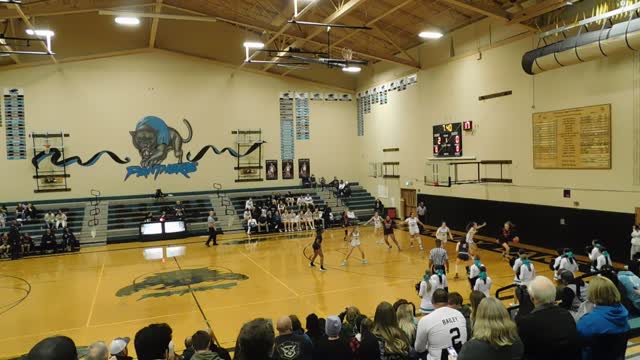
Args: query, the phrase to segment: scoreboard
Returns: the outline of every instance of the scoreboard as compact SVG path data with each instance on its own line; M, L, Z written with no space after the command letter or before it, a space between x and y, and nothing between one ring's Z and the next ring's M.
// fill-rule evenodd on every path
M437 125L433 126L433 157L462 157L462 138L463 128L462 123L448 123L450 124Z

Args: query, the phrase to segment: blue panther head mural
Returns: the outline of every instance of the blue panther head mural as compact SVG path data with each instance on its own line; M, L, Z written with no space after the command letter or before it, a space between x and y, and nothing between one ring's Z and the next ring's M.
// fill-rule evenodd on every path
M140 165L144 168L149 168L161 164L167 157L169 151L173 151L179 163L182 163L183 157L183 152L182 148L183 144L190 142L192 138L192 128L188 120L182 119L188 130L188 136L184 139L178 131L173 128L168 126L161 118L154 116L146 116L137 123L135 131L131 131L132 141L134 146L138 151L141 157Z

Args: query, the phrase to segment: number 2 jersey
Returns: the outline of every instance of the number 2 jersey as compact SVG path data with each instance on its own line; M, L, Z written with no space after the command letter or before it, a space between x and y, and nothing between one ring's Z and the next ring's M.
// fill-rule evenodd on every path
M454 347L459 351L462 344L467 341L467 335L466 320L462 313L457 310L445 306L437 309L435 311L421 319L418 324L415 346L416 351L420 353L428 351L427 360L440 360L443 352L446 352L448 347Z

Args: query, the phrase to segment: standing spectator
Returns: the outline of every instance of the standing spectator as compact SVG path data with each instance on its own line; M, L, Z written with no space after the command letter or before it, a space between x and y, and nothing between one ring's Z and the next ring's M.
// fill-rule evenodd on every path
M517 318L518 333L525 347L525 359L530 360L547 360L552 359L575 360L580 359L580 346L575 322L571 314L566 310L555 305L556 295L556 289L551 280L542 276L537 276L530 283L527 289L535 307L531 313Z
M89 345L87 355L85 356L85 360L108 360L109 356L109 350L106 345L103 341L98 341Z
M258 223L256 219L250 217L248 221L247 222L247 235L250 235L252 231L256 231L258 227Z
M234 354L234 360L271 360L271 356L275 339L275 334L273 330L273 325L270 320L259 318L250 321L242 326L236 342L236 348Z
M209 245L212 241L214 246L217 246L217 232L215 220L215 212L213 211L209 211L209 214L207 220L207 224L209 236L205 244L208 248L211 245Z
M115 360L132 360L133 358L128 355L128 345L130 341L130 337L119 337L112 340L110 344L110 352L113 357L115 357Z
M431 249L429 257L429 266L434 273L437 267L445 268L445 273L449 273L449 264L447 251L442 247L443 242L438 238L435 242L435 248Z
M14 260L18 259L20 256L22 248L21 236L17 224L12 224L9 233L7 234L8 240L9 245L10 243L11 255L11 259Z
M176 201L176 205L174 207L174 216L178 219L183 219L185 215L185 209L180 200Z
M277 325L277 329L279 334L275 341L274 360L311 360L312 356L313 348L310 342L304 336L293 334L293 328L291 319L286 316L279 318Z
M325 329L327 336L320 341L317 347L314 358L320 359L343 360L350 360L354 359L354 355L350 347L348 342L340 337L340 334L342 326L340 318L337 316L328 316L326 322Z
M374 213L377 211L380 216L385 217L385 209L383 204L379 198L377 198L374 204Z
M439 289L434 292L432 302L435 309L431 314L422 318L418 324L415 346L415 350L419 353L424 353L428 351L427 360L438 360L447 357L449 347L453 347L456 351L460 351L461 347L467 340L467 336L466 321L462 313L452 308L448 307L448 296L446 290Z
M319 185L320 183L321 190L324 191L327 185L326 183L326 179L323 177L321 177L320 180Z
M317 184L316 178L314 174L313 173L309 179L310 185L312 188L316 188Z
M621 303L620 293L612 281L604 277L595 277L590 281L587 296L589 301L595 305L592 311L583 316L577 323L577 331L583 345L582 360L589 360L608 359L615 360L624 359L627 346L627 340L629 328L628 321L629 314L627 310Z
M223 360L217 353L215 353L210 350L211 338L206 331L200 330L195 333L191 336L194 353L191 359L194 360Z
M162 360L160 359L172 360L173 358L172 330L170 326L166 324L152 324L139 330L135 336L134 342L137 358L140 360Z
M360 352L360 359L375 360L398 359L407 359L411 350L411 347L408 339L404 333L398 326L396 314L391 304L387 302L382 302L377 306L372 327L370 332L364 332L359 350Z
M416 210L418 217L418 218L422 223L426 223L427 219L426 220L427 209L424 203L424 202L421 201L418 205Z
M55 217L55 227L56 229L63 228L67 227L67 215L61 210L59 210Z
M524 347L518 336L516 324L511 320L507 311L499 300L495 298L484 298L479 305L474 327L473 338L464 344L459 356L458 360L475 360L492 359L517 360L522 359L524 352Z
M640 253L640 224L637 224L633 226L631 236L631 248L630 257L633 261L633 258L636 253Z
M25 359L34 360L74 360L78 359L77 349L73 340L65 336L53 336L40 341L31 349Z

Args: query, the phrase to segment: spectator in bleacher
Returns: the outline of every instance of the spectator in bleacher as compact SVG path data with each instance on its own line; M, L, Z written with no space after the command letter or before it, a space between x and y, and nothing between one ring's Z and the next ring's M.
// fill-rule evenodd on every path
M55 226L56 218L55 214L51 211L49 211L44 215L45 227L48 228L52 228Z
M332 215L332 211L331 207L327 206L323 209L322 218L324 221L324 227L326 228L330 228L332 225L332 220L333 222Z
M285 210L282 214L281 216L284 228L284 231L287 232L293 231L292 228L292 214L288 211L290 210Z
M311 194L306 194L304 198L303 197L304 204L309 205L313 205L313 198L309 195Z
M6 227L6 213L2 212L0 212L0 228L2 228Z
M234 355L234 360L270 360L273 350L275 339L275 334L271 320L259 318L244 324L241 329L237 339Z
M155 200L163 200L167 195L164 193L163 193L161 189L156 189L154 196L153 196Z
M191 359L196 360L223 360L218 354L211 351L210 346L212 339L206 331L200 330L195 333L191 336L194 353Z
M178 219L183 219L185 215L185 209L181 202L180 200L176 201L176 204L173 209L174 211L174 216Z
M304 211L303 217L303 221L305 226L305 230L315 230L315 228L313 220L313 214L308 207L305 213Z
M410 304L404 304L397 307L396 313L398 320L398 324L399 328L403 331L409 340L409 343L412 344L415 342L417 327L417 322L414 316L413 310L413 306Z
M567 310L577 319L578 310L583 302L587 300L586 293L587 295L587 284L581 279L575 279L575 278L572 272L563 270L560 274L559 286L557 290L560 300L559 306Z
M19 221L23 221L24 219L24 208L22 203L18 203L16 206L15 211L15 219Z
M283 200L280 200L277 205L277 209L282 215L286 208L286 206Z
M552 359L575 360L580 359L580 346L575 322L571 314L566 310L555 305L556 295L556 289L551 280L542 276L536 276L529 284L527 289L535 307L530 314L522 316L517 319L518 332L525 347L525 358L529 360L545 360Z
M209 349L212 352L218 354L219 357L223 360L231 360L231 358L227 350L217 345L215 337L211 328L207 327L202 331L206 332L211 340L210 342Z
M418 324L415 346L415 350L419 353L428 352L428 359L439 359L446 356L448 346L453 346L456 351L460 351L462 345L468 340L466 328L466 321L462 313L452 308L448 307L448 297L447 292L443 289L438 289L433 292L432 300L434 311L420 320Z
M314 347L317 346L318 342L324 337L324 329L320 329L319 318L314 312L306 317L306 322L305 326L307 331L306 330L306 335L310 338Z
M185 338L184 345L185 345L185 349L182 354L182 360L190 360L193 355L195 352L194 348L193 350L192 340L191 336L189 336Z
M278 335L275 340L274 360L311 360L312 358L313 348L310 341L308 341L304 336L293 334L293 328L291 319L287 316L283 316L278 320L277 325Z
M119 337L112 340L109 347L111 356L115 358L114 360L133 360L133 358L128 355L128 345L131 339L127 337Z
M314 174L313 173L309 179L310 185L313 189L314 188L318 185L317 184L316 178Z
M258 228L258 223L256 219L252 217L251 216L247 222L247 235L250 235L252 231L256 231Z
M55 227L56 229L63 228L67 227L67 215L60 209L56 215L55 218Z
M349 182L345 182L345 186L342 197L346 198L350 198L352 194L352 191L351 186Z
M322 191L324 191L327 186L326 179L323 177L321 177L319 181L319 184Z
M31 360L73 360L78 359L77 349L73 340L65 336L53 336L42 340L33 346L25 358Z
M254 208L254 204L252 198L250 197L245 203L245 210L252 210Z
M621 295L613 282L606 278L598 276L591 279L587 296L588 300L595 305L592 311L580 318L577 324L577 331L583 345L582 360L598 359L624 359L625 352L627 345L627 334L629 330L628 319L629 315L628 311L621 303Z
M29 254L33 248L33 241L31 237L28 233L25 233L21 238L21 245L23 256Z
M351 349L348 340L341 337L340 334L342 326L339 316L328 316L325 327L326 336L320 340L316 346L314 358L321 359L344 360L350 360L354 359L354 354Z
M139 330L135 335L134 342L137 358L140 360L159 360L164 359L169 360L173 360L174 356L173 351L172 334L172 330L170 326L166 324L152 324Z
M301 195L300 194L297 198L296 203L298 210L302 210L302 209L305 204L304 197Z
M378 212L378 214L384 218L385 216L385 209L383 204L379 198L375 200L374 207L374 213L377 212Z
M511 320L508 312L499 300L495 298L485 298L481 302L478 308L474 329L474 337L464 344L458 358L460 360L501 359L522 359L524 352L523 344L518 336L516 324Z
M370 332L364 332L359 350L361 359L375 360L394 359L406 359L411 349L408 339L404 333L398 326L396 314L391 304L387 302L382 302L377 306L372 327Z
M271 227L274 231L283 232L282 219L282 218L279 211L275 211L272 216L270 222Z
M245 209L244 213L243 214L243 223L244 221L245 225L252 216L251 211L249 209Z
M153 220L153 214L152 212L148 212L143 221L146 223L154 221Z
M47 228L41 238L41 244L40 244L42 252L46 252L52 250L54 252L57 246L55 234L51 228Z
M294 206L295 204L295 199L292 193L290 192L288 192L287 197L285 199L286 205L289 206Z
M467 334L470 339L472 334L471 319L470 320L471 313L471 309L469 305L463 305L463 298L460 293L456 292L449 292L448 295L448 306L461 312L465 318L466 322Z
M10 255L9 254L11 247L9 243L7 234L0 234L0 258L6 258Z
M301 321L299 319L296 314L291 314L293 315L289 315L289 317L292 323L292 330L293 334L300 335L304 337L310 345L313 345L310 337L307 335L302 327Z
M266 215L261 215L258 219L258 232L269 232L269 220Z
M470 294L469 296L471 312L470 315L470 319L471 329L473 329L474 322L477 309L480 303L486 296L485 294L479 291L473 290Z
M160 217L158 219L159 222L165 222L167 219L166 211L162 211Z
M0 213L2 213L6 215L8 215L8 210L5 204L2 204L0 207Z
M335 189L333 190L337 190L338 187L340 182L335 175L333 179L328 185L333 188Z
M303 213L301 212L295 212L294 210L293 215L293 226L295 227L296 231L302 231L302 221Z
M109 352L106 344L102 341L98 341L89 345L87 355L85 356L85 360L108 360L109 356Z
M65 251L72 251L77 246L77 242L78 242L75 235L70 228L66 227L63 229L62 240L62 246Z
M337 187L337 196L339 197L343 197L344 195L344 191L347 184L343 181L345 180L340 180Z
M318 207L316 207L313 212L312 215L313 220L314 224L314 228L322 226L324 228L323 224L322 223L322 213L320 212Z

